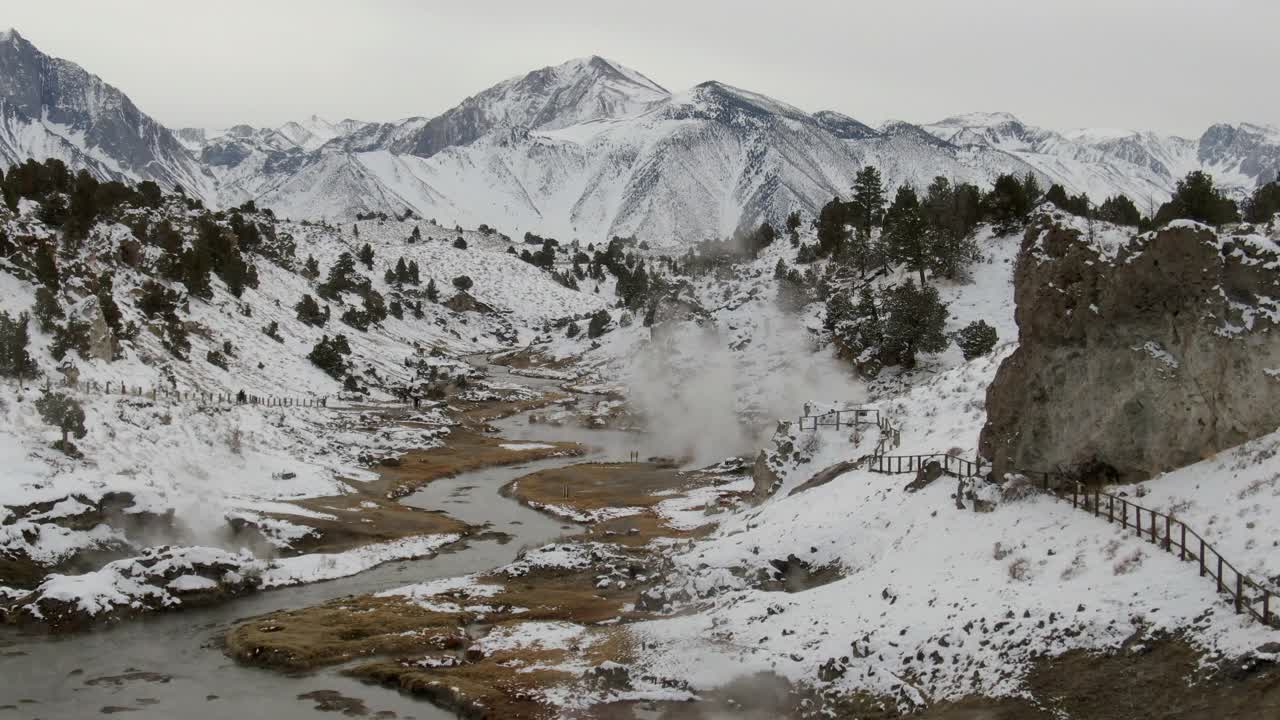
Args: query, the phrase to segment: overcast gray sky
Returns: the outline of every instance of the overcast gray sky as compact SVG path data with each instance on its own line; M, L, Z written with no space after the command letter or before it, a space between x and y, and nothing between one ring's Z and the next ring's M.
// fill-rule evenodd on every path
M314 112L331 119L390 120L413 115L433 115L500 80L575 57L598 53L641 72L674 92L713 79L773 96L809 111L835 109L872 124L895 118L922 123L965 111L1005 110L1047 128L1130 127L1197 135L1211 122L1246 120L1280 125L1280 92L1273 86L1280 57L1280 0L769 0L577 0L426 2L403 0L164 0L6 0L0 26L11 25L49 54L73 60L125 91L141 108L169 126L276 125Z

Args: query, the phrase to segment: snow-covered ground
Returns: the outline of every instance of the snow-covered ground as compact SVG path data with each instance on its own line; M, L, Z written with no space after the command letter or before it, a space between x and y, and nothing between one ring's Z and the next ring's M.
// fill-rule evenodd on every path
M989 513L955 507L956 480L945 477L913 494L903 490L912 476L882 475L858 468L796 495L788 493L828 465L867 453L870 437L855 447L848 431L797 431L792 427L778 439L792 442L803 459L784 465L781 489L762 505L732 515L708 538L673 556L697 611L631 626L643 673L687 681L693 690L707 690L754 672L775 672L797 682L893 697L908 705L971 695L1017 695L1024 672L1034 658L1075 648L1114 649L1135 634L1182 633L1206 651L1232 657L1250 653L1280 635L1235 612L1192 567L1124 530L1045 495L1003 498L993 486L978 491L995 506ZM1262 579L1280 574L1272 516L1280 500L1272 457L1278 438L1272 436L1152 482L1143 502L1157 508L1174 508L1185 521L1208 530L1220 549ZM970 458L983 422L985 389L1006 351L953 368L879 407L902 425L901 454L944 452L955 446ZM836 569L839 579L797 593L768 592L752 586L753 573L793 554L815 569Z

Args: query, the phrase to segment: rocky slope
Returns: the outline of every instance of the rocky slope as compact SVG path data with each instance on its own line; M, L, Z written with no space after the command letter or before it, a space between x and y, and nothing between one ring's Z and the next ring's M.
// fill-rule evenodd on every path
M1018 470L1063 470L1136 480L1186 465L1275 430L1280 423L1280 337L1273 331L1280 316L1280 250L1278 229L1241 227L1215 233L1208 227L1181 221L1156 232L1130 237L1121 229L1099 225L1093 228L1066 216L1046 213L1027 231L1014 278L1019 347L1002 365L987 394L988 419L980 440L980 453L993 461L996 474Z
M141 111L124 93L74 63L45 55L15 30L0 33L0 161L9 166L30 157L62 159L74 168L85 168L102 179L154 180L167 189L178 185L199 196L213 193L214 179L163 125Z

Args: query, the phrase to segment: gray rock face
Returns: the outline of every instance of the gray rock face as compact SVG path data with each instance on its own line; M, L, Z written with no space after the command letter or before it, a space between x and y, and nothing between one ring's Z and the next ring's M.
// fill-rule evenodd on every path
M208 179L196 161L167 129L139 110L125 94L73 63L45 55L15 31L0 34L0 99L18 119L57 136L58 140L83 152L59 159L87 168L106 179L124 179L130 176L153 180L167 188L179 185L199 194ZM99 162L85 162L85 149L110 158L124 173Z
M1234 171L1253 179L1260 185L1275 180L1280 172L1280 136L1275 129L1245 123L1239 125L1217 124L1210 127L1199 140L1198 157L1202 164L1223 171Z
M995 472L1066 470L1086 475L1135 480L1190 464L1280 427L1280 263L1274 236L1221 234L1190 222L1132 238L1110 252L1046 215L1027 231L1014 278L1019 347L1001 366L987 393L988 420L980 439L980 454L992 460Z

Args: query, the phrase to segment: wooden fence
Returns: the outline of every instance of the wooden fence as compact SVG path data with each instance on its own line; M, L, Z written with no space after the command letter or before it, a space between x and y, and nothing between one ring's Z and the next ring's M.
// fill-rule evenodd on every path
M842 427L854 427L860 425L875 425L883 427L880 411L874 408L857 408L845 410L837 410L817 415L807 415L799 417L799 430L816 430L822 427L831 427L838 430Z
M1187 562L1197 563L1200 577L1207 577L1216 583L1217 592L1228 596L1237 614L1247 613L1264 624L1280 629L1280 607L1274 606L1277 594L1238 570L1198 533L1176 517L1143 507L1124 498L1073 482L1069 490L1059 487L1056 494L1063 499L1069 497L1073 507L1092 513L1096 517L1105 517L1109 523L1119 522L1124 529L1132 528L1138 537L1144 539Z
M72 387L81 393L148 398L154 400L167 400L205 404L240 404L271 407L308 408L317 407L327 407L328 396L311 397L269 396L244 393L196 391L154 387L146 388L136 385L132 386L122 381L86 381L62 386Z
M1058 471L1016 471L1045 492L1063 500L1069 499L1073 507L1133 530L1137 536L1177 556L1183 561L1197 564L1200 577L1209 577L1216 585L1217 593L1227 596L1237 614L1246 614L1268 626L1280 629L1280 594L1259 583L1237 569L1196 531L1174 516L1143 507L1125 498L1088 487L1066 473ZM933 460L939 463L944 474L959 478L989 478L990 469L981 462L944 454L890 455L886 452L889 442L896 441L894 426L875 409L855 409L801 417L800 429L816 430L820 428L876 424L882 429L882 436L874 453L866 458L869 471L885 474L914 474ZM985 466L989 475L982 475Z
M984 465L979 461L971 461L967 459L942 453L915 455L890 455L878 453L868 457L868 467L869 471L885 474L900 474L915 473L932 461L938 462L944 474L959 478L981 478Z

